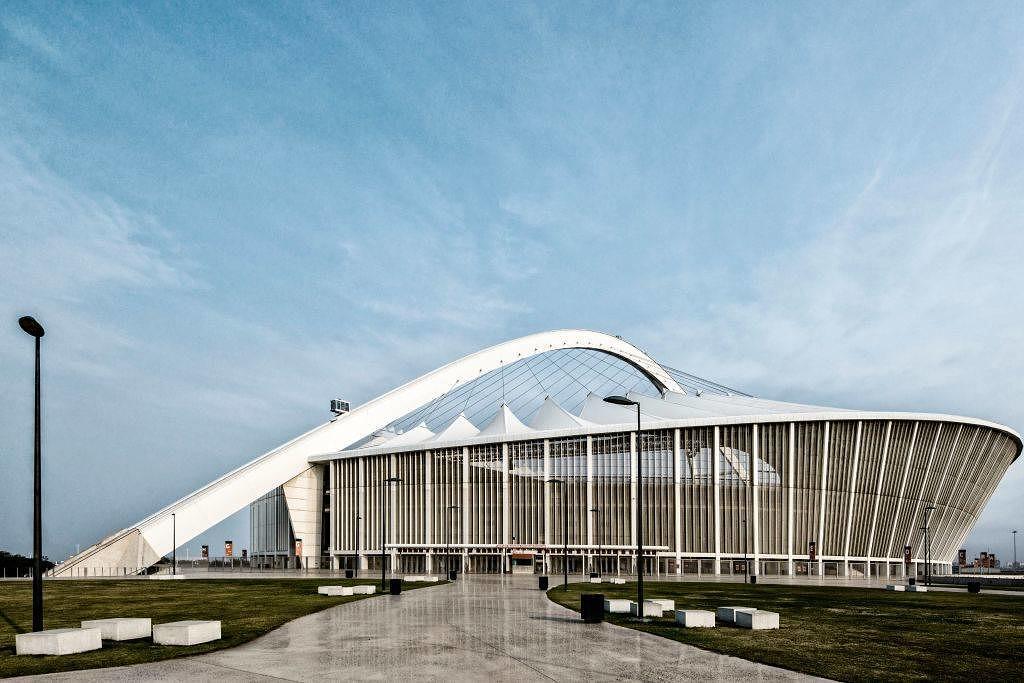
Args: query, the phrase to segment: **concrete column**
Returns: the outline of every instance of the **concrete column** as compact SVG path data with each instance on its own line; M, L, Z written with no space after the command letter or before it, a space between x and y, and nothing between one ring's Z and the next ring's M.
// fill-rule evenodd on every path
M302 551L301 559L303 568L319 568L321 553L322 499L324 472L323 465L314 465L286 482L282 486L295 539L302 539Z
M462 543L461 558L463 572L466 572L468 567L468 554L469 522L471 512L469 508L469 490L470 485L469 448L463 446L462 453L462 483L460 516L462 521L461 528L461 537L460 542Z
M795 423L790 422L789 427L789 444L788 449L787 482L787 572L790 577L794 572L794 556L793 545L794 523L794 492L795 446Z
M823 460L820 493L820 507L817 540L816 544L818 556L818 576L824 576L823 544L825 517L827 490L827 481L829 461L828 459L830 438L830 424L827 420L824 425L825 433L824 432Z
M551 504L551 485L546 483L550 478L550 443L548 439L543 439L543 478L544 482L543 489L544 502L543 517L543 542L546 547L550 547L551 541L551 520L550 516ZM544 561L547 566L547 553L545 552Z
M425 526L424 535L424 541L426 545L425 558L425 570L427 574L433 573L433 565L434 551L432 547L433 541L433 531L432 527L433 509L432 464L432 452L428 450L423 453L424 463L424 499L425 503L424 522Z
M502 544L506 546L502 558L503 571L510 571L508 546L511 542L510 537L510 492L508 443L502 443L502 529Z
M713 469L713 502L714 512L713 516L714 532L714 575L721 575L721 528L720 463L720 427L714 426L713 447L711 456Z
M682 555L681 551L682 543L681 516L681 473L680 462L681 458L680 429L676 428L673 432L673 482L674 514L674 538L676 565L676 574L682 574Z
M638 482L637 466L638 464L638 455L637 432L630 432L630 470L629 474L630 488L630 515L629 534L631 545L635 547L637 539L636 536L636 526L638 517L637 504ZM634 565L637 560L634 549L633 554Z
M855 492L857 481L859 457L862 432L862 422L858 420L855 442L855 446L850 483L847 520L844 544L844 557L843 562L844 572L844 576L849 577L850 565L850 549L852 522Z
M387 538L392 547L390 551L389 568L393 574L398 572L397 559L397 552L396 547L399 540L396 534L397 507L398 487L404 484L404 482L398 482L400 483L388 484L385 493L388 497L388 521ZM397 476L397 458L395 454L389 455L389 462L388 477Z
M758 575L760 567L760 506L759 489L760 469L759 442L759 424L753 424L752 433L753 446L751 452L752 465L751 469L752 489L752 514L753 566L751 570L751 575Z
M870 568L874 554L874 546L875 534L877 527L877 521L880 504L881 490L885 477L887 465L887 459L892 428L892 420L887 422L882 455L879 469L879 473L875 489L875 499L874 501L867 554L867 559L869 568L868 575L871 575Z
M361 456L358 460L358 518L356 522L357 526L358 545L357 549L358 561L358 567L361 571L368 569L368 561L364 550L367 546L366 533L367 526L366 521L366 458Z
M904 465L900 488L897 498L897 505L893 519L891 532L885 550L886 555L890 556L896 553L902 556L902 548L894 548L895 534L900 522L900 517L903 507L903 503L910 465L914 458L916 450L916 441L920 423L915 420L913 428L911 442L905 464Z
M589 549L588 553L590 560L591 571L594 571L593 547L594 549L594 513L590 512L593 507L594 498L593 491L593 439L589 434L586 438L586 456L585 460L586 472L586 543Z

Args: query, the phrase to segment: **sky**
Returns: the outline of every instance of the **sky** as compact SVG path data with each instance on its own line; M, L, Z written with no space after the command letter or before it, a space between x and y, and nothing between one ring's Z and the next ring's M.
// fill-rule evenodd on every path
M767 398L858 408L940 412L980 417L1022 429L1024 246L1024 6L1020 3L323 3L25 3L15 0L0 7L0 549L31 552L32 345L15 321L34 314L44 326L44 551L59 560L325 420L330 397L362 403L406 380L484 346L545 329L580 327L621 334L664 362ZM1022 523L1024 465L1012 466L966 542L969 550L1011 555L1011 529ZM196 554L199 543L247 545L247 515L242 512L182 548Z

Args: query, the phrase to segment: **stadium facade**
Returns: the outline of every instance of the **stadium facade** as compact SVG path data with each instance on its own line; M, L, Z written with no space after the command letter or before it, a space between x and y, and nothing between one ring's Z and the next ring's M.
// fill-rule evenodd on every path
M951 561L1007 469L1021 452L1021 438L1012 429L983 420L935 414L840 409L764 400L659 364L638 348L615 336L580 330L563 330L524 337L466 356L348 412L261 457L61 564L55 573L103 572L102 567L144 568L171 549L169 515L176 514L178 544L250 504L253 562L377 570L383 558L396 572L438 572L456 568L472 572L560 572L567 553L570 571L631 572L635 566L637 531L642 523L645 567L652 573L734 573L746 567L758 574L892 576L923 571L929 549L934 573L949 572ZM623 394L639 405L640 429L635 408L604 402L608 394Z

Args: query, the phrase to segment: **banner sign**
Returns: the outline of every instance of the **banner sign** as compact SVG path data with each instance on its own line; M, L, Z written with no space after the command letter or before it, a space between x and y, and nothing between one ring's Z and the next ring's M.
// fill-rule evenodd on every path
M301 538L295 538L295 557L302 557L303 542Z
M906 572L909 574L911 563L911 557L912 549L909 545L904 547L904 560Z
M225 540L225 557L233 557L233 541L229 540Z
M967 550L962 548L958 550L958 564L963 567L967 565Z
M209 546L207 545L202 545L201 548L201 553L202 559L207 560L208 560L209 556Z
M243 560L247 559L248 555L248 550L244 548L242 550L242 558Z
M808 550L809 559L812 563L817 559L816 548L816 541L812 540L808 544Z

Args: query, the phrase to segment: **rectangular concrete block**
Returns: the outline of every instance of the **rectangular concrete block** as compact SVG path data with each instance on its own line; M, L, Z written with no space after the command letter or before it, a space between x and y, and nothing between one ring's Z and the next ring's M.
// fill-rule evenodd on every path
M664 612L665 611L675 611L675 604L673 599L669 599L651 598L650 601L660 604Z
M622 613L626 614L630 613L630 609L631 601L627 599L604 599L604 610L609 613Z
M663 611L662 607L659 603L649 600L644 600L643 606L644 617L663 617ZM630 614L634 616L639 616L638 602L630 601Z
M96 650L102 648L101 633L99 628L64 628L19 634L15 635L16 655L64 655Z
M353 595L370 595L375 594L377 587L376 585L358 585L353 587Z
M737 610L735 613L735 622L737 626L754 630L766 630L777 629L780 627L779 614L773 612L761 610Z
M612 578L608 580L612 584L620 585L624 585L626 582L626 580L621 578Z
M320 594L330 596L351 596L354 594L352 586L318 586L318 593Z
M221 639L221 625L220 621L186 620L182 621L159 624L152 627L153 643L164 645L179 645L190 646Z
M912 592L928 592L928 586L917 585L907 586L906 590Z
M886 586L886 590L891 591L903 592L907 588L903 585L889 584Z
M737 618L736 613L740 611L756 612L756 608L743 607L737 606L727 606L725 607L718 607L716 613L718 619L727 623L736 623Z
M602 579L598 577L593 577L589 579L589 582L593 584L598 584L602 583Z
M85 620L81 622L81 628L99 628L103 640L123 641L150 637L152 633L152 622L150 618L106 618L108 619Z
M676 623L686 628L713 628L716 624L716 614L707 610L675 610Z

